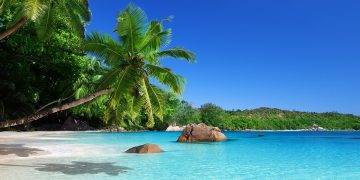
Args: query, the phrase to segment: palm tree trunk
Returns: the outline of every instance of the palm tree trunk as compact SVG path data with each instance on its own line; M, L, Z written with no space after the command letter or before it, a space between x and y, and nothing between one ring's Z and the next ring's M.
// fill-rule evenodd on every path
M3 39L17 31L19 28L25 24L27 20L25 18L21 18L17 23L10 28L6 30L2 33L0 35L0 40L4 40Z
M81 105L94 99L99 96L105 95L110 93L114 90L110 89L105 89L94 93L90 95L71 102L58 106L42 110L38 112L28 116L21 118L13 120L9 120L1 122L0 123L0 128L4 128L19 125L37 120L48 115L65 110Z

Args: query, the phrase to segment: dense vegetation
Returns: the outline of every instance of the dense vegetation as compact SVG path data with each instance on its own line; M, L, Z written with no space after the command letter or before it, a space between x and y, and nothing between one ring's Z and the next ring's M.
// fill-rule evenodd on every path
M167 108L167 114L161 122L158 118L153 129L158 130L165 130L170 125L175 125L182 126L191 123L205 123L209 125L216 126L222 129L231 130L244 130L248 129L269 130L286 130L307 129L311 127L315 124L326 129L333 130L360 130L360 117L349 114L342 114L334 112L323 113L307 112L281 110L273 108L259 108L251 110L225 110L220 107L210 103L204 104L199 108L195 108L185 101L180 101L177 97L170 94L167 98L168 99ZM130 127L134 129L143 129L141 117L138 121L138 126Z
M32 113L43 106L51 102L56 101L60 103L62 99L74 93L74 84L87 70L88 62L91 60L80 47L83 37L75 35L69 27L65 24L66 18L59 15L54 18L56 32L46 40L38 40L36 26L34 22L30 22L26 24L14 34L5 39L0 42L0 120L17 118ZM15 18L13 12L16 8L16 5L2 12L0 22L0 31L2 32L6 30L8 26Z
M161 121L167 113L165 96L172 93L180 95L185 84L185 79L168 68L162 66L161 61L164 58L184 59L190 62L194 62L194 53L178 47L167 48L171 40L171 28L164 29L162 24L168 19L148 22L145 13L139 8L130 4L117 18L116 32L119 40L115 40L109 35L104 35L94 32L84 38L83 34L85 23L89 19L87 11L74 9L74 13L68 8L64 14L60 10L71 3L77 2L83 8L87 8L87 1L68 1L58 0L56 4L44 5L29 1L14 1L8 4L1 12L0 26L3 33L14 27L12 23L18 20L17 15L28 20L1 41L1 55L4 60L0 62L3 69L2 74L0 104L1 111L0 122L1 127L8 127L31 122L46 116L66 110L65 116L72 115L98 120L104 120L102 124L114 126L142 126L153 127L155 118ZM51 33L46 34L46 39L39 31L43 32L42 19L47 13L51 13ZM167 87L171 92L167 92L152 84L150 78ZM78 19L77 23L69 23L69 14L73 15ZM91 53L97 59L90 59L85 52ZM77 25L81 25L81 34ZM34 13L29 18L27 13ZM145 124L142 122L147 119ZM14 120L9 119L19 118Z
M213 104L206 104L197 109L191 108L185 101L184 104L179 107L180 111L177 112L181 113L176 115L168 122L175 124L182 125L193 122L200 122L219 127L222 129L233 130L258 129L265 130L283 130L306 129L316 124L324 128L332 130L338 129L339 130L351 129L356 130L360 130L360 117L348 114L342 114L333 112L329 113L302 112L296 111L290 111L268 108L260 108L252 110L239 110L227 111ZM186 118L182 117L186 116Z
M99 34L95 32L85 37L84 30L86 23L90 19L87 8L87 1L82 1L82 8L62 13L62 9L78 1L72 0L67 1L59 0L55 6L50 4L46 6L30 4L31 1L13 1L0 9L0 32L5 32L13 27L15 22L22 18L27 20L0 42L0 122L25 116L83 98L105 88L111 89L108 94L102 95L90 102L84 101L80 106L53 114L37 122L33 122L31 126L40 126L47 123L62 122L69 116L74 116L82 119L97 128L122 126L128 129L144 129L163 130L170 125L185 125L189 123L204 123L229 130L258 129L304 129L316 124L327 129L360 129L360 117L335 113L311 113L264 108L252 110L243 110L227 111L213 104L206 104L197 109L179 98L186 80L162 65L160 60L165 57L180 58L193 62L194 57L192 53L180 48L165 48L170 42L171 29L164 29L162 24L165 20L148 22L144 13L141 9L129 5L119 16L116 31L119 40L114 40L111 36ZM161 89L150 83L150 79L157 79L159 83L169 87L169 90ZM46 12L51 14L51 24L44 25L44 16ZM129 34L131 27L136 27L137 32ZM77 17L73 23L68 20L71 16ZM87 56L88 51L97 58ZM34 14L26 13L27 9Z

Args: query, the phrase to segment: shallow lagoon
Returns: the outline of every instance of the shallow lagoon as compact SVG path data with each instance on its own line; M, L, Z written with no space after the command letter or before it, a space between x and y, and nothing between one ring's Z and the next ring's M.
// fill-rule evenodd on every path
M315 179L360 179L360 132L349 131L307 132L301 131L291 132L225 132L230 141L211 143L197 143L187 144L175 142L181 132L152 132L118 133L81 132L77 133L47 133L40 136L35 136L31 139L19 139L10 141L6 143L1 143L2 152L13 147L27 147L27 152L30 156L17 157L0 161L0 179L185 179ZM123 153L128 148L145 143L154 143L160 145L166 152L159 154L150 154L140 155ZM40 149L51 153L40 156L31 156L32 152ZM258 134L265 135L259 138Z

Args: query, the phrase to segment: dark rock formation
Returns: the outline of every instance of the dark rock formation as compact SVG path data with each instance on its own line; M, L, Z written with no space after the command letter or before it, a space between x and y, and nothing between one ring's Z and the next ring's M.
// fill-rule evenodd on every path
M82 131L91 130L95 130L95 129L87 124L87 122L73 118L74 117L68 117L67 119L62 126L61 130L68 131Z
M208 126L205 124L201 123L197 125L195 124L191 124L187 125L180 136L177 141L180 142L200 142L205 141L209 142L214 141L223 141L227 139L225 135L223 134L219 128L215 127Z

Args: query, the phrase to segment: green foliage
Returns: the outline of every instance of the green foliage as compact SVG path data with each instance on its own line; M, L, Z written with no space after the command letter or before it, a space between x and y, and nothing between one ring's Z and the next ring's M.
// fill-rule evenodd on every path
M56 31L48 40L40 41L36 35L36 24L29 22L15 34L5 39L0 42L0 120L17 118L31 113L50 102L64 98L74 93L72 87L77 81L90 60L81 49L82 38L73 33L64 22L66 22L66 17L57 16L52 20L56 22ZM6 24L14 21L14 15L12 9L7 9L2 15L0 22L0 32L6 30Z
M194 109L189 103L185 101L181 101L181 103L177 108L174 114L171 119L171 124L185 125L191 123L199 123L201 122L200 118L200 114L199 110Z
M105 120L112 119L117 119L122 124L134 123L141 112L145 112L147 119L146 126L153 127L155 123L155 118L163 119L165 113L164 104L164 93L157 87L149 82L153 79L166 86L174 93L181 94L185 82L184 78L174 73L168 68L162 66L160 60L167 57L172 57L180 59L185 59L190 62L194 62L194 54L186 50L178 48L160 51L170 43L171 29L163 29L162 21L155 21L147 22L147 18L144 12L139 8L130 4L127 8L118 15L117 21L116 31L118 35L118 41L114 40L110 35L104 35L94 32L87 37L84 46L85 50L102 60L106 65L106 72L99 81L98 89L109 88L113 89L113 93L109 96L109 102L105 114ZM134 121L130 123L129 119Z
M334 130L342 130L359 129L360 117L352 115L343 114L335 113L313 113L294 111L287 111L278 109L264 108L257 108L259 109L239 111L241 110L233 111L227 111L225 116L215 124L215 125L220 127L224 129L233 130L256 129L267 130L284 130L301 129L305 129L310 127L315 124L327 129Z
M91 59L86 62L82 67L79 76L77 80L73 85L73 89L70 90L74 92L74 98L79 99L90 94L95 92L97 84L100 78L102 73L104 72L104 68L99 61L95 60L96 59ZM87 119L93 119L98 120L102 118L105 114L104 113L106 109L106 105L108 102L109 98L108 94L103 96L99 97L94 100L90 102L74 108L71 110L74 115L80 116Z
M192 107L184 100L180 105L176 106L173 114L165 122L169 125L185 125L191 123L199 123L201 122L209 125L216 126L222 129L231 130L243 130L247 129L270 130L287 130L306 129L316 124L324 128L331 130L360 130L360 117L348 114L330 113L316 113L310 112L288 111L278 109L266 108L260 108L252 110L242 110L225 111L219 107L213 104L205 104L198 109ZM168 126L164 125L158 130L164 130Z
M4 40L0 44L1 69L0 76L0 120L17 118L33 113L38 109L56 105L62 102L81 98L104 88L110 87L114 89L114 94L100 97L93 101L68 111L73 115L100 122L103 117L110 119L109 125L140 129L144 126L152 127L156 121L158 126L166 125L167 120L171 118L180 101L173 93L180 94L185 84L185 79L161 65L160 60L167 57L184 59L190 62L194 62L194 54L181 48L171 48L161 52L170 43L171 29L163 29L162 21L152 21L148 23L145 15L140 8L130 5L124 11L119 14L117 29L119 41L113 40L110 36L93 33L88 36L84 44L81 36L76 35L76 30L69 26L69 12L51 14L52 27L55 31L42 41L35 35L40 33L39 24L45 12L52 13L57 11L50 11L51 6L46 6L42 3L55 1L30 1L12 1L2 12L0 22L0 31L5 31L9 24L16 22L17 18L25 16L34 21L29 21L15 34ZM155 79L168 87L174 93L164 91L149 82ZM104 62L88 58L82 49L83 47ZM58 6L73 2L59 0ZM82 22L81 27L82 33L84 29ZM73 11L79 13L78 9Z
M224 113L225 113L223 109L213 104L209 103L205 104L200 107L200 118L201 122L205 123L206 124L215 126L219 122L223 119Z
M34 23L35 29L40 38L45 39L49 38L50 36L58 30L57 23L57 19L60 15L63 19L63 22L67 29L71 29L72 32L76 32L78 35L83 36L84 34L83 27L84 29L84 24L90 20L90 16L91 14L88 8L88 0L2 0L1 5L2 10L11 10L14 15L14 19L5 25L6 27L10 27L18 21L23 18L30 21Z

